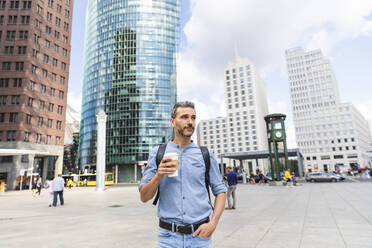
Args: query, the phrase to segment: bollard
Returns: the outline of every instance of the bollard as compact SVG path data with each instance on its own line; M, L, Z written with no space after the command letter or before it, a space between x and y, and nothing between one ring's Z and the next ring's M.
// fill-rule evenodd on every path
M247 182L247 177L245 173L242 173L242 180L243 184L246 184Z

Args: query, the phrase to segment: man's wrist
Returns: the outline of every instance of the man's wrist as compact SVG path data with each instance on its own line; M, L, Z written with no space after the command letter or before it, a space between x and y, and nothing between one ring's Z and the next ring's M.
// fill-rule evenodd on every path
M215 229L218 223L218 221L212 219L209 223L215 227Z

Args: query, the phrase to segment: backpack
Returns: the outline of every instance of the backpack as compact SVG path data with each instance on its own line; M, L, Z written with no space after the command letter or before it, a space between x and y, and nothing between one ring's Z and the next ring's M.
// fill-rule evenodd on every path
M211 203L210 192L209 185L210 187L210 180L209 176L210 166L210 155L207 147L205 147L201 146L200 149L201 150L205 166L206 166L205 175L205 184L208 194L209 199L209 203L211 206L213 210L215 210L214 209ZM166 143L160 145L156 155L156 163L158 169L160 163L163 158L166 148L167 144ZM153 202L153 205L156 205L158 201L160 194L160 186L159 184L156 196Z

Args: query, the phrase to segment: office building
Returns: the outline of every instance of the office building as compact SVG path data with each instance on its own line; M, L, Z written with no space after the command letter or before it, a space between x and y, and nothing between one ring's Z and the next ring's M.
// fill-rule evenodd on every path
M88 2L88 8L86 22L85 49L84 53L85 59L83 88L82 115L79 148L79 157L82 168L94 171L96 167L96 131L97 127L96 114L103 109L107 115L106 132L106 171L111 171L115 173L119 182L137 181L140 177L140 164L147 160L149 152L153 147L170 139L172 132L169 124L170 112L176 101L176 53L179 31L180 0L138 0L116 1L97 0Z
M53 178L56 173L62 171L65 117L68 83L72 15L73 5L73 0L15 1L0 1L0 139L0 171L7 179L8 188L13 190L17 185L16 178L27 170L29 175L34 172L44 178Z
M329 61L323 55L321 50L305 51L301 48L294 48L286 51L286 57L291 98L297 145L304 156L305 160L305 171L332 171L337 170L346 171L352 168L367 167L372 165L367 153L371 138L368 123L352 103L342 103L340 100L337 82Z
M219 117L200 121L197 128L198 144L202 146L207 146L213 150L218 159L220 154L228 153L233 153L268 150L266 127L264 116L268 114L268 106L266 92L266 87L263 81L260 77L254 65L248 59L244 58L236 57L233 61L229 62L224 71L224 87L225 95L226 117ZM254 162L248 161L249 167L247 171L251 172L257 169L264 170L264 164L267 161L260 161L258 168ZM225 163L230 163L227 159Z

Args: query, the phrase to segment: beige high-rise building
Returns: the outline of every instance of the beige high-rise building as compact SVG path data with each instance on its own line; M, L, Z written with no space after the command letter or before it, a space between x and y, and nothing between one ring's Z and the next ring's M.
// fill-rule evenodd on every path
M0 4L0 137L0 180L8 183L8 188L12 189L18 186L17 178L26 171L30 174L39 175L44 179L53 177L58 172L62 172L63 151L69 68L73 0L18 1L2 0Z
M259 151L267 151L268 147L266 127L264 116L268 114L268 105L265 84L259 75L254 64L245 58L236 57L234 60L229 62L224 72L224 79L226 117L219 117L200 121L197 128L198 144L202 146L207 146L213 150L218 159L220 154ZM245 161L245 170L251 172L257 169L265 171L264 165L267 161L259 161L260 165L256 168L256 162ZM232 162L225 159L227 163Z
M352 103L342 103L340 100L337 82L329 60L324 57L320 49L309 51L305 51L301 48L294 48L286 51L286 57L291 98L297 145L305 159L305 171L332 171L337 170L346 171L352 168L372 166L371 161L367 153L370 146L371 140L369 127L367 121Z

